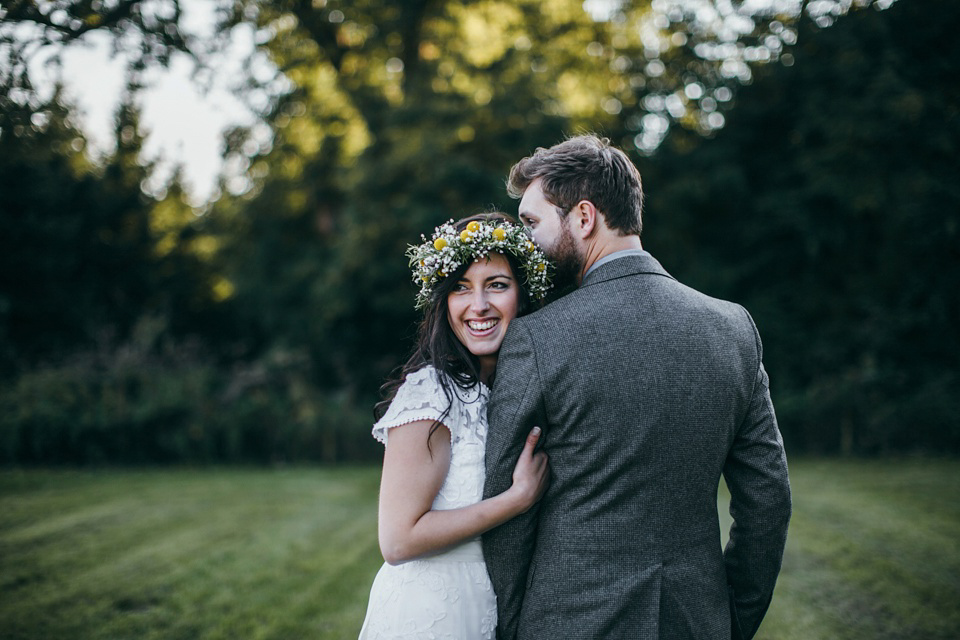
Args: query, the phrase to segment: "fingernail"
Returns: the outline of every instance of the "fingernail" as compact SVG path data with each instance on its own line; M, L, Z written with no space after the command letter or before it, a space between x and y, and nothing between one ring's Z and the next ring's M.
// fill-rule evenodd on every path
M541 431L540 427L534 427L532 433L535 435L539 435Z

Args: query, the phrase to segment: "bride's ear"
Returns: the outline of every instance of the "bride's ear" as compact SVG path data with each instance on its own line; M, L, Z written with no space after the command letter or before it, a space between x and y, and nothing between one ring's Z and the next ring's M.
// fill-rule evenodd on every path
M572 233L580 239L584 240L590 237L598 227L602 223L598 220L599 212L593 203L588 200L581 200L573 209L569 215L575 217L571 222L570 229Z

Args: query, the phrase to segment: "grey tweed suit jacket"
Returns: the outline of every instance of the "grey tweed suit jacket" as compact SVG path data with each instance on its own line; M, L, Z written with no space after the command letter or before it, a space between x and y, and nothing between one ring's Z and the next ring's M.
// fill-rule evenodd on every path
M759 336L748 313L738 305L710 298L675 281L652 256L626 256L597 267L576 291L532 314L513 321L502 346L489 410L485 498L509 488L512 472L530 428L543 427L542 446L549 456L552 480L546 495L534 509L485 534L482 541L488 570L498 597L498 639L752 639L768 607L781 564L791 506L786 460L769 393ZM716 498L721 473L729 486L734 523L726 550L722 550Z

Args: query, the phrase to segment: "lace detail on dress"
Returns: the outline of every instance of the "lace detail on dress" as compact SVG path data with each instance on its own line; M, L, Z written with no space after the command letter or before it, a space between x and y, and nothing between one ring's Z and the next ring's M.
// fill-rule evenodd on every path
M409 374L398 390L386 412L375 424L372 431L373 437L386 446L388 440L388 429L421 420L439 420L447 406L447 401L439 382L438 373L434 367L430 365ZM454 425L448 424L453 416L449 415L443 421L454 435Z
M384 415L374 424L372 432L374 438L386 445L388 440L388 429L421 420L439 420L446 410L449 403L439 380L440 373L430 364L409 374L399 389ZM449 411L442 421L449 429L453 440L460 438L465 425L474 424L480 420L484 421L484 437L486 420L485 409L489 394L489 390L482 382L467 390L461 388L448 378L448 385L453 394L453 401Z
M451 451L450 468L444 483L433 504L433 509L452 509L470 505L481 500L485 477L484 456L487 427L486 408L490 390L481 382L465 390L449 380L454 397L449 411L442 421L451 432ZM418 420L438 420L446 408L447 402L438 375L444 375L429 365L408 375L385 414L373 427L373 436L388 447L388 430Z

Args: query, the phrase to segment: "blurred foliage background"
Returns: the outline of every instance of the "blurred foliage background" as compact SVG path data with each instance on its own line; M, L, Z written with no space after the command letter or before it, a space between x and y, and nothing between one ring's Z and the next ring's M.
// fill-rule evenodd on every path
M417 317L403 249L440 222L493 207L516 212L503 183L513 161L583 130L604 134L633 156L647 189L644 244L676 278L706 293L742 303L758 321L784 439L790 453L960 452L960 50L956 37L960 4L933 0L773 0L763 3L720 0L410 0L400 3L377 0L237 0L220 4L218 35L249 24L276 73L252 65L243 90L262 99L262 123L227 134L222 195L198 209L187 202L179 173L162 190L146 189L153 167L141 158L143 135L135 99L145 71L186 54L200 63L217 54L217 42L197 42L183 33L178 0L10 0L0 8L0 464L346 461L377 459L381 450L368 434L378 387L411 348ZM114 154L93 161L61 90L46 100L31 84L26 64L39 48L66 46L92 32L109 33L130 57L127 94L116 115Z

